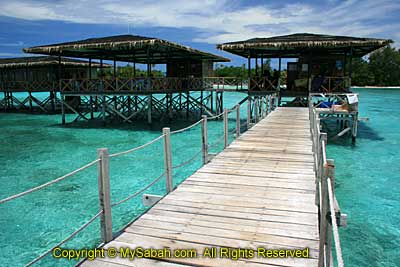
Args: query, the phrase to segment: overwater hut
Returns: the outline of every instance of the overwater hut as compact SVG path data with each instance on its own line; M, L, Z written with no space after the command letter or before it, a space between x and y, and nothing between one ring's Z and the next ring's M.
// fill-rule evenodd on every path
M83 102L90 95L89 103L91 107L100 106L101 110L90 110L91 118L97 111L101 112L101 118L105 121L107 114L111 117L116 117L129 122L135 117L145 113L150 123L154 112L163 115L182 111L186 111L187 116L191 110L198 110L213 113L213 107L204 105L209 100L210 94L205 97L202 92L208 89L202 78L213 75L213 62L225 62L230 60L219 56L165 40L155 38L131 35L121 35L98 38L93 38L70 42L39 46L24 49L26 53L43 54L57 56L65 56L77 58L96 59L100 60L101 65L104 59L114 61L114 76L111 80L101 77L97 79L77 79L73 78L60 80L60 90L63 100L65 96L77 95L82 96ZM133 63L133 76L129 78L116 77L116 65L117 61ZM152 77L151 73L153 64L166 64L166 77L158 78ZM136 70L136 63L147 64L147 77L137 77ZM73 109L79 118L87 118L83 112ZM195 97L190 94L194 91L199 91L201 96ZM94 106L92 96L98 96L98 102ZM154 98L154 94L163 95ZM63 124L65 119L63 115ZM64 106L69 109L68 105Z
M72 79L93 77L97 77L97 69L101 65L97 63L90 63L86 61L63 57L45 56L37 56L33 57L0 58L0 92L4 92L4 98L0 100L0 109L5 110L28 110L39 109L46 112L50 110L54 111L56 106L57 98L56 93L59 89L58 79ZM37 98L34 93L39 93L43 93L49 92L49 96L44 99ZM21 93L27 93L24 99L13 96L16 92ZM93 67L89 73L89 63ZM47 107L51 104L51 108ZM107 65L102 66L107 68Z
M357 131L358 103L357 96L349 95L351 86L352 68L352 58L361 57L392 42L386 39L364 38L303 33L262 38L257 38L241 41L219 44L217 48L248 59L249 94L259 94L260 92L273 90L279 92L279 103L284 97L287 105L318 105L318 112L326 119L344 120L343 129L339 134L351 130L354 139ZM264 59L273 59L279 59L279 70L278 75L272 75L264 72L263 67ZM280 76L282 59L290 59L286 66L287 74L286 85L281 85ZM252 59L257 73L252 77L251 70ZM350 119L353 124L352 128L345 126ZM261 69L258 65L261 60Z
M281 96L307 96L311 92L322 92L326 93L337 92L348 92L351 85L351 60L355 57L361 57L392 42L391 40L381 39L326 35L305 33L299 33L288 35L264 38L255 38L244 41L231 42L217 45L219 49L244 57L248 59L249 75L250 77L251 60L253 60L256 70L256 76L251 78L252 82L249 90L278 89L271 86L260 87L260 78L265 77L263 71L259 68L261 60L261 68L263 60L274 58L279 59L279 70L281 70L281 59L296 59L296 62L287 62L287 76L286 89L281 91ZM276 81L271 81L271 84L277 84Z

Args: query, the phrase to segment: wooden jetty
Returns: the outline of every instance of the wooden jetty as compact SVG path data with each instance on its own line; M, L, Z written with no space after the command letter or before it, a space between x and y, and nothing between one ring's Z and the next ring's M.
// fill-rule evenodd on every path
M257 257L246 259L233 260L224 258L206 258L201 256L194 258L140 259L133 261L119 257L113 258L98 258L93 261L85 261L81 266L303 266L318 266L319 244L319 230L318 207L315 203L316 183L312 140L310 130L309 112L307 108L286 108L280 107L230 144L226 149L205 165L133 223L111 242L105 245L105 248L114 247L147 248L196 249L199 254L207 247L251 248L257 250L258 247L272 248L299 249L309 248L310 258L290 258L276 259Z

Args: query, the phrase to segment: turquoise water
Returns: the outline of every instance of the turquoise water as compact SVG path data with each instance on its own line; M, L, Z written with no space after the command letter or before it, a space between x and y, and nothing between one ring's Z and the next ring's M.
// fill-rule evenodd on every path
M67 173L95 159L97 154L97 148L104 147L108 148L110 153L120 152L143 144L159 136L163 127L171 126L166 123L156 123L150 126L146 123L137 123L133 126L109 125L105 127L95 123L77 123L64 126L60 126L60 115L46 115L8 114L0 113L0 161L3 165L0 169L0 199L42 184ZM72 177L44 189L10 202L0 205L0 266L22 266L62 240L87 221L98 212L97 166L95 165ZM148 184L164 172L162 139L152 145L133 153L110 159L111 197L113 203L134 193ZM171 136L173 167L193 157L201 148L201 125L197 126L187 131ZM113 208L113 229L116 234L124 226L147 209L141 204L141 195ZM67 243L66 247L77 248L92 247L99 244L99 219L92 225ZM201 166L201 155L194 162L173 170L174 184L178 184ZM210 144L215 143L223 134L223 125L220 119L208 122ZM56 260L49 256L40 262L39 266L70 266L76 263ZM246 95L240 94L225 94L224 107L232 107ZM157 183L145 192L165 195L165 178ZM170 130L182 129L195 121L177 121ZM231 112L229 122L229 132L235 131L235 114ZM222 148L223 144L220 143L209 152L219 152ZM241 113L245 123L245 105ZM233 139L232 133L229 140Z
M335 159L336 169L336 193L343 211L348 214L348 228L340 230L342 245L346 266L385 267L391 267L400 266L400 139L400 116L398 108L400 101L400 90L364 89L354 90L360 93L360 117L369 117L369 121L360 123L358 138L356 145L352 146L347 142L340 142L330 143L328 147L328 156Z
M348 214L348 228L340 230L342 245L346 266L400 266L400 232L399 228L400 216L400 152L400 117L396 107L400 100L400 90L359 89L361 117L369 117L369 121L360 123L358 141L353 147L348 141L329 142L328 156L336 161L336 192L343 212ZM96 148L106 147L113 153L138 146L159 136L164 125L160 124L151 127L144 123L133 126L110 125L105 128L99 125L83 123L61 127L59 115L0 114L0 161L3 165L0 169L0 199L51 180L72 170L96 158ZM0 206L0 266L22 266L64 238L98 212L97 177L96 165L80 174L40 191ZM160 141L139 152L111 159L111 189L113 202L124 198L150 182L163 172L163 150ZM200 150L200 126L192 130L172 137L173 161L175 165L188 159ZM114 233L145 210L139 196L113 209ZM96 246L99 241L99 222L96 222L68 243L67 247L81 248ZM176 185L199 167L202 163L200 157L188 166L174 170L174 180ZM209 122L211 144L222 135L222 121ZM47 256L39 266L66 266L74 263L57 261ZM225 96L225 107L231 107L244 97L233 93ZM165 192L164 179L146 191L160 194ZM175 129L187 126L189 122L174 123ZM229 122L230 131L234 129L236 121L232 118ZM241 113L244 119L246 113L244 108Z

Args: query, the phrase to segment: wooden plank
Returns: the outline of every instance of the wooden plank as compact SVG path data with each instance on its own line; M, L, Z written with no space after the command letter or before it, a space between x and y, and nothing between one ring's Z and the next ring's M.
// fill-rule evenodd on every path
M185 249L195 249L200 252L197 258L137 259L133 261L119 257L100 259L91 262L86 261L83 266L166 266L263 266L312 267L318 265L319 243L318 210L315 204L315 183L314 160L308 115L308 109L300 108L279 108L255 125L214 158L211 162L199 169L137 220L125 229L123 233L104 247L131 247ZM311 259L292 258L275 259L258 257L233 260L225 258L208 258L201 255L204 249L211 246L220 247L258 249L256 247L298 249L310 248Z

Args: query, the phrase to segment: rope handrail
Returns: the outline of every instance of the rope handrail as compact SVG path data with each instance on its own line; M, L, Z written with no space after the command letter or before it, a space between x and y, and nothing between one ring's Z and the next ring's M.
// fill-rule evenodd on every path
M133 152L144 148L154 143L163 138L169 140L171 134L181 133L198 125L205 121L207 119L200 119L200 120L184 128L170 132L169 130L156 138L140 146L124 151L112 154L108 154L108 149L99 149L98 152L99 158L73 171L46 183L9 197L0 200L0 204L2 204L12 200L26 195L61 181L78 173L98 163L99 163L99 178L104 179L98 181L102 185L103 189L99 189L100 199L108 198L108 204L101 204L101 210L95 215L68 236L51 248L47 250L39 256L28 263L26 266L30 266L36 263L51 253L53 249L61 246L70 240L90 225L98 218L102 215L101 229L107 233L106 227L107 223L103 222L111 215L107 215L111 208L126 202L144 192L159 181L166 175L168 181L168 174L166 170L159 176L150 183L134 193L114 203L110 203L110 196L105 193L107 190L109 195L109 185L107 185L107 179L109 182L109 158L115 157ZM209 120L215 119L224 116L227 120L227 114L240 109L240 105L236 105L230 109L225 109L222 113L206 118ZM189 159L175 166L169 168L176 169L182 167L192 162L205 151L204 148ZM226 137L227 133L232 133L236 132L236 128L230 131L226 129L221 137L216 140L216 142L210 145L206 145L207 148L211 148L221 143ZM102 242L112 239L112 235L109 237L105 237ZM171 180L172 185L172 177Z
M43 258L47 255L52 252L52 250L58 247L59 247L68 241L79 233L90 225L96 219L103 213L103 210L101 210L88 221L84 224L67 237L51 248L49 249L38 257L26 264L25 267L31 266Z
M149 142L137 147L124 151L112 154L109 155L110 158L115 157L126 154L142 149L154 143L159 140L165 136L164 134L163 134L158 137L150 141Z
M201 149L200 151L196 153L193 157L188 160L177 165L172 167L172 169L176 169L181 167L192 162L195 159L203 152Z
M336 256L338 265L338 267L343 267L344 265L341 248L340 240L339 236L338 229L334 207L334 200L332 187L330 178L327 178L328 193L329 201L330 213L332 225L332 229L334 238L336 252Z
M200 120L194 123L193 124L181 129L169 132L171 133L169 134L175 134L183 132L192 128L196 126L202 122L203 120L204 119L200 119Z
M209 145L208 146L209 150L211 148L214 148L215 147L223 141L224 141L224 137L226 136L222 135L219 139L215 140L217 141Z
M208 120L212 120L220 117L224 115L223 111L222 113L215 115L216 116L207 117Z
M111 207L113 207L123 203L129 200L143 192L159 181L166 173L164 171L163 173L149 184L138 191L123 199L119 201L112 204L111 203Z
M6 198L1 200L0 199L0 204L2 204L12 200L23 196L41 189L61 181L82 171L86 169L100 161L100 159L97 159L73 171L53 180L39 186L30 189L25 191Z

